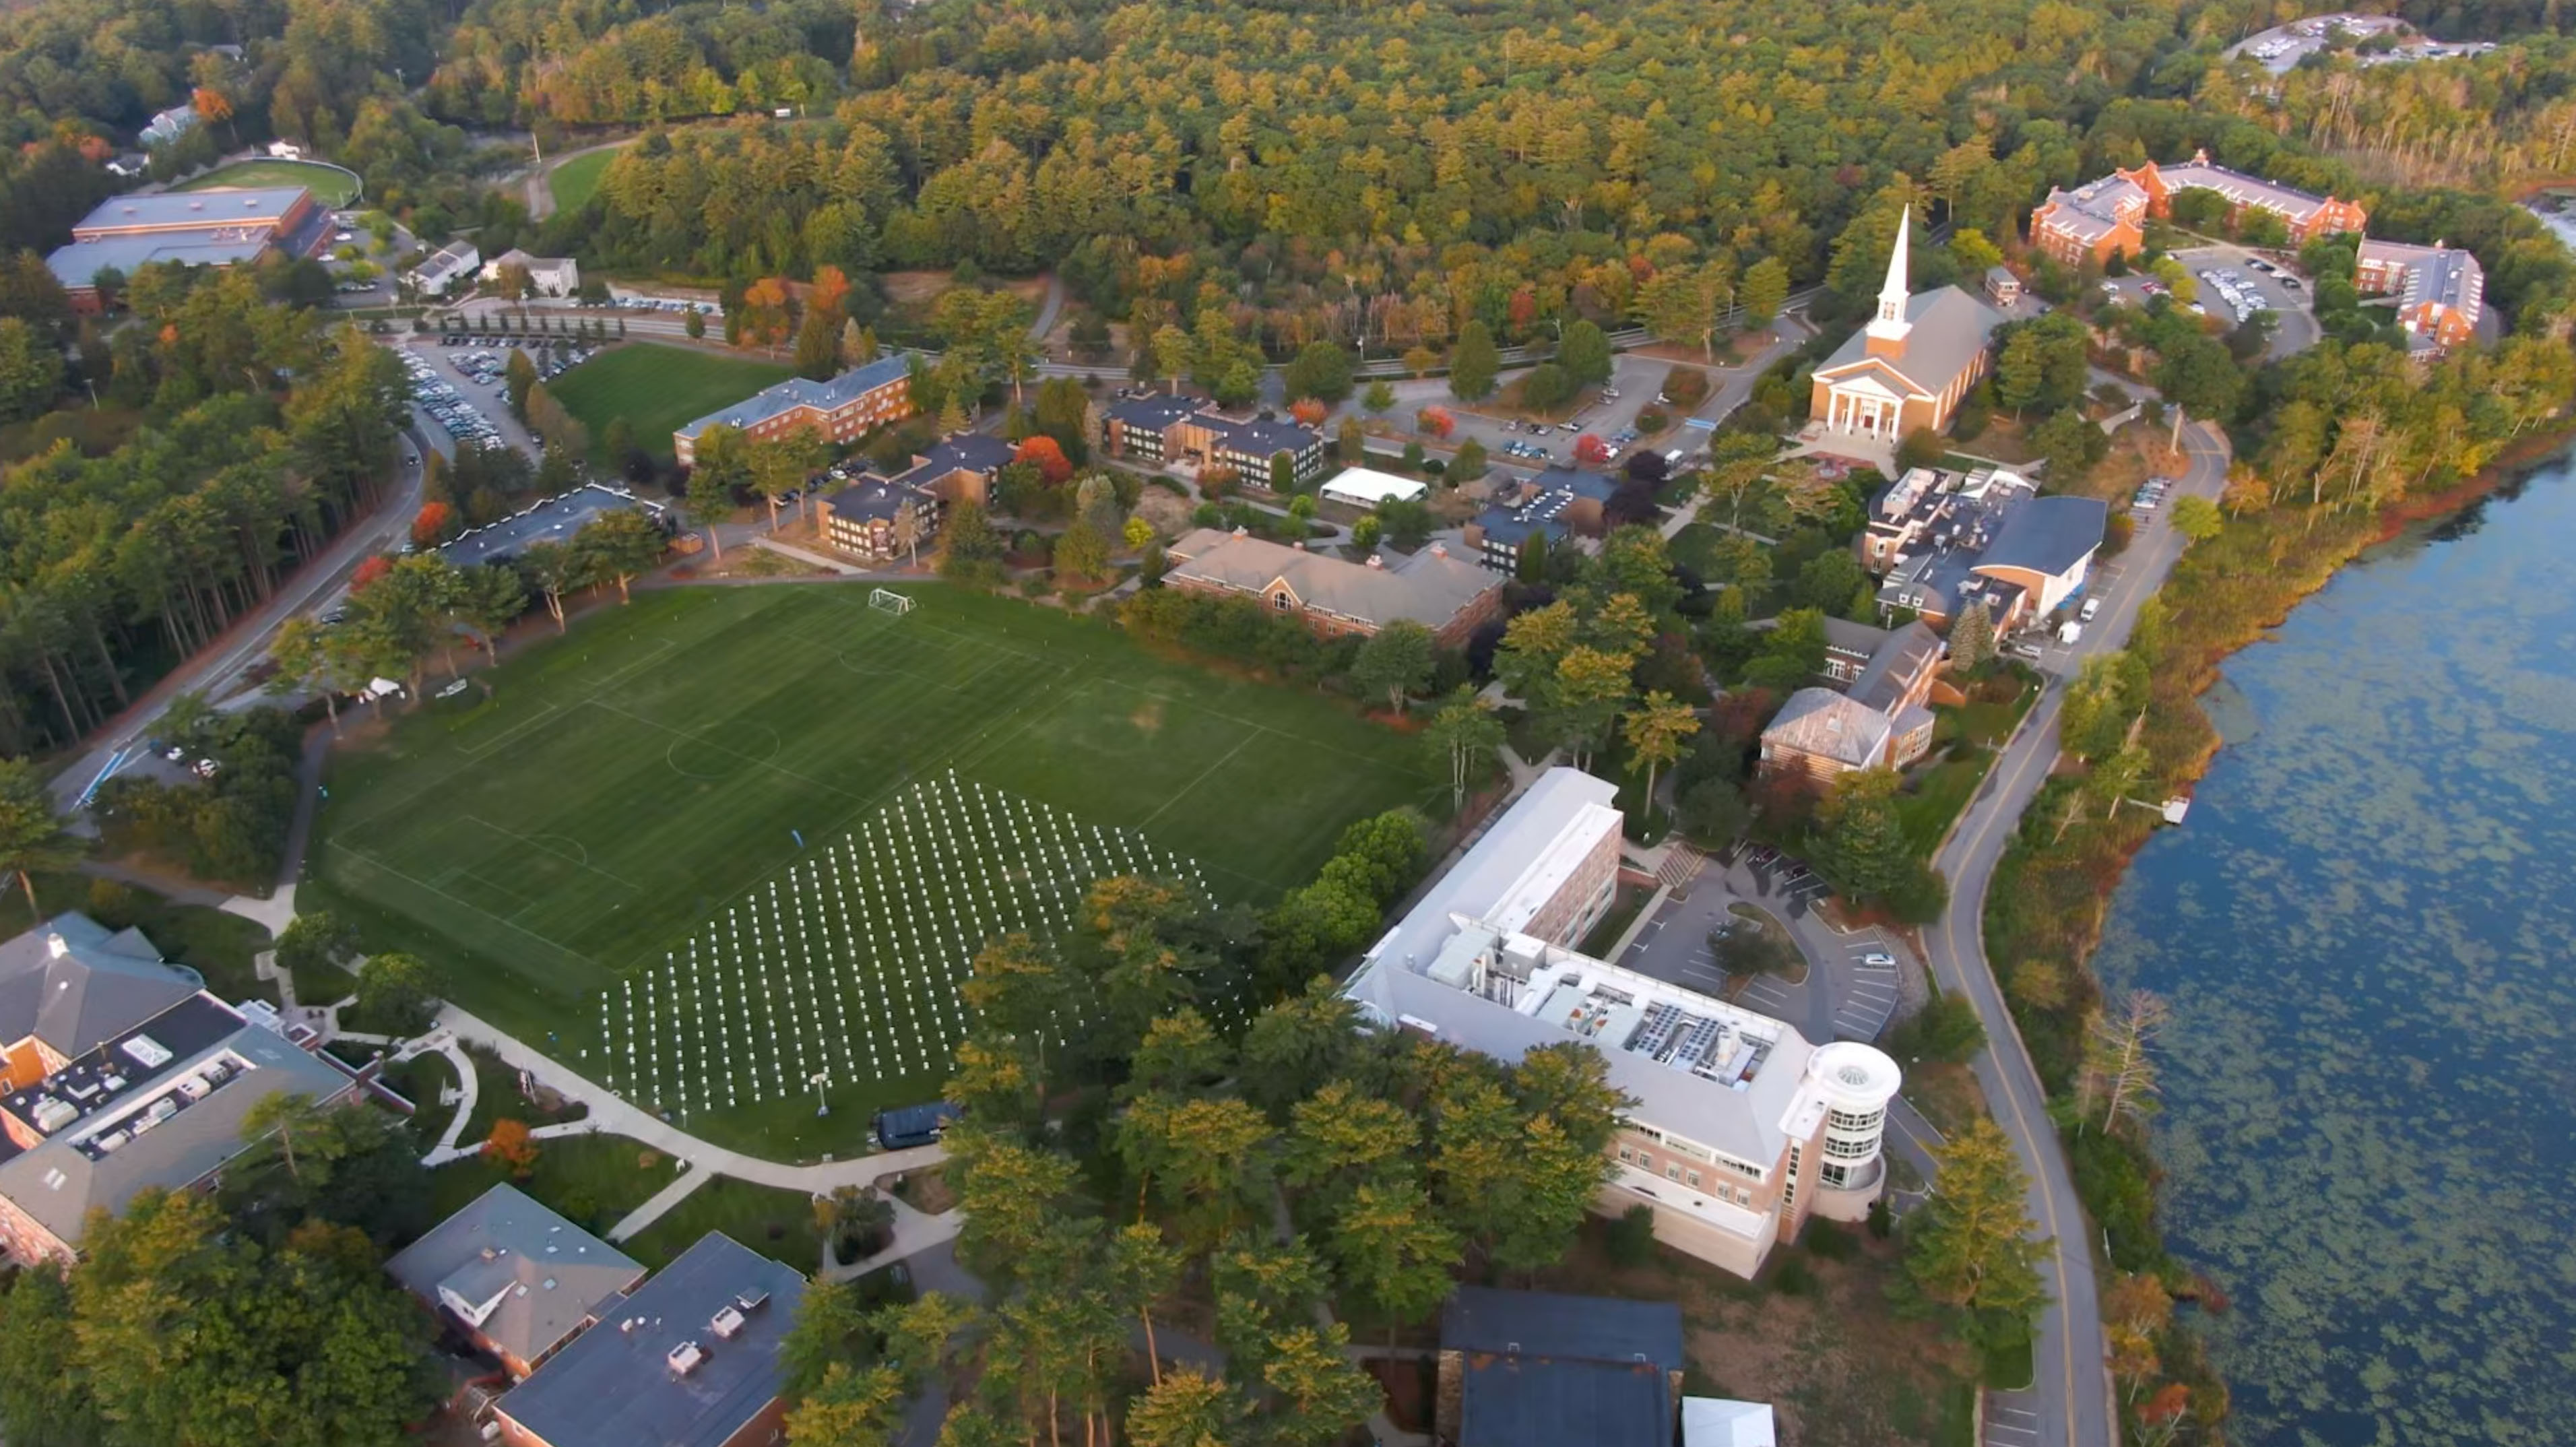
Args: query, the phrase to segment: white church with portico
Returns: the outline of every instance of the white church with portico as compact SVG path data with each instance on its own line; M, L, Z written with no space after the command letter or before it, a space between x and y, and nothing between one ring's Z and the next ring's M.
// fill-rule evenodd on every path
M1946 432L1958 407L1990 368L1992 333L2006 318L1975 294L1951 285L1918 296L1908 293L1910 206L1901 221L1874 319L1854 334L1813 375L1810 435L1825 443L1842 436L1891 447L1916 429Z

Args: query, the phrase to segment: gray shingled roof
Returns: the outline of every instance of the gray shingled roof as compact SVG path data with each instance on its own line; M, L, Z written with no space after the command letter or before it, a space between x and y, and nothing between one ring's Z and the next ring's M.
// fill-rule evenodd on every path
M1893 711L1905 685L1940 655L1944 645L1940 637L1918 619L1886 636L1873 651L1867 664L1851 684L1848 695L1855 702L1885 714Z
M909 354L898 352L845 372L824 383L798 377L771 386L738 403L696 419L677 430L677 436L695 439L711 426L721 425L745 429L803 406L828 412L909 374Z
M94 1208L115 1213L146 1188L180 1189L200 1180L246 1149L241 1127L255 1106L272 1096L297 1092L320 1102L335 1099L352 1089L350 1079L262 1026L244 1023L211 1046L165 1069L148 1087L137 1086L112 1110L98 1110L29 1151L0 1163L0 1193L65 1242L78 1244L88 1212ZM138 1112L217 1059L245 1069L109 1153L94 1155L82 1143L130 1126Z
M1763 741L1832 760L1858 769L1878 763L1891 727L1886 715L1831 689L1808 686L1795 692L1763 732Z
M168 965L138 931L113 934L84 915L69 912L0 944L0 1046L34 1036L67 1058L82 1056L196 993L203 983L195 973Z
M1975 295L1952 285L1908 298L1907 315L1911 326L1901 358L1869 357L1865 330L1855 330L1818 371L1820 376L1867 363L1896 377L1923 395L1937 395L1984 351L1994 330L2005 321L2004 316Z
M288 212L307 190L301 187L208 190L114 197L98 206L73 228L76 237L81 231L141 227L208 227L272 223Z
M1975 567L1980 571L1998 568L2022 569L2053 576L2066 574L2099 547L2106 533L2108 505L2099 499L2070 496L2033 497L2009 512L1992 542L1980 556Z
M583 1329L583 1324L645 1276L639 1263L508 1184L496 1185L386 1262L388 1272L434 1308L444 1304L504 1350L523 1361L535 1362Z
M553 1447L720 1447L777 1398L782 1382L778 1348L797 1313L807 1283L801 1274L712 1231L631 1295L602 1305L599 1325L577 1338L500 1401L498 1410ZM693 1343L702 1356L686 1373L675 1370L669 1356L685 1343ZM740 1311L740 1324L730 1337L718 1334L713 1319L730 1307Z
M1353 563L1253 537L1200 528L1173 544L1168 554L1178 562L1169 578L1204 582L1240 593L1265 593L1282 581L1302 605L1379 626L1404 619L1437 630L1499 582L1493 574L1472 561L1431 548L1385 567Z

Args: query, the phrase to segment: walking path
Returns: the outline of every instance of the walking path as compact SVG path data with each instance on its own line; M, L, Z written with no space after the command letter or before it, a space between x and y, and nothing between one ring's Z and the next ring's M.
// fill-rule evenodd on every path
M629 1137L690 1163L693 1168L777 1188L822 1195L841 1185L867 1185L883 1174L924 1168L945 1160L945 1151L937 1144L809 1165L792 1165L743 1154L700 1139L634 1105L475 1016L451 1005L441 1009L436 1023L462 1042L488 1048L513 1069L523 1070L566 1099L586 1105L590 1114L565 1134L600 1133Z
M714 1179L713 1173L701 1170L688 1170L625 1216L608 1230L605 1239L614 1244L622 1243L639 1233L684 1199Z

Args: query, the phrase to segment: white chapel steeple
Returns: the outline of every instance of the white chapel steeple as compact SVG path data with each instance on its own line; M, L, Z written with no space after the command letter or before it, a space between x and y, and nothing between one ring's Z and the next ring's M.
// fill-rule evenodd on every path
M1907 317L1909 246L1911 208L1909 204L1901 218L1885 282L1879 295L1875 316L1865 329L1870 354L1889 356L1901 355L1911 324Z

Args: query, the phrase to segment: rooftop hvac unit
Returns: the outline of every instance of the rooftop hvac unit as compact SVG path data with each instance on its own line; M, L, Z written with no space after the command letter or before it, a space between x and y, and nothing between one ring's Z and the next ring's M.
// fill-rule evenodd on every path
M769 1299L769 1292L762 1290L752 1290L737 1294L734 1300L734 1306L740 1311L747 1314L761 1309Z
M148 1035L138 1034L123 1042L120 1048L123 1052L147 1068L156 1069L168 1063L173 1057L172 1052Z
M677 1376L686 1376L705 1360L705 1353L695 1341L683 1341L666 1354L666 1364Z
M739 1309L729 1304L714 1315L710 1324L711 1331L721 1339L730 1340L742 1330L745 1324L745 1317Z

